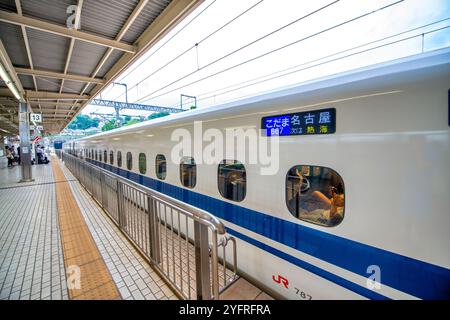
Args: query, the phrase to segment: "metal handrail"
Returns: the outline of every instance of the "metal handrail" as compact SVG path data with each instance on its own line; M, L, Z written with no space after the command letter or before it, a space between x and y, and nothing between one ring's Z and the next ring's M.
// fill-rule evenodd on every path
M60 150L54 150L59 158L63 159L70 170L78 179L82 185L105 210L122 231L140 250L180 295L189 300L192 296L192 290L189 258L190 252L194 251L195 267L196 295L198 299L219 299L219 293L237 279L237 265L236 242L234 238L226 234L224 225L218 218L208 212L126 179L75 156ZM230 239L233 244L232 263L227 263L227 255L226 248ZM187 253L187 261L183 260L181 256L182 248ZM233 269L230 276L226 269L228 265L232 265ZM223 271L223 286L221 286L219 275ZM187 290L185 284L186 280L182 273L187 273ZM222 262L223 269L219 270L219 258ZM222 247L222 258L219 254L219 247ZM187 272L183 269L187 263ZM190 247L193 241L194 250Z
M202 222L206 223L216 230L220 235L224 235L226 233L225 228L222 222L216 217L206 211L183 202L159 192L131 181L125 179L119 175L109 172L105 172L105 173L118 179L123 183L128 185L139 189L151 194L154 198L166 203L170 205L173 205L184 211L195 219ZM96 169L101 169L88 162L86 164L95 168Z
M221 235L223 235L226 233L225 228L223 224L218 218L204 210L185 203L176 199L142 185L138 184L112 172L107 172L103 169L96 166L88 162L84 162L84 164L93 168L96 170L103 170L106 175L112 176L119 180L122 183L133 187L151 194L153 196L160 201L177 207L184 210L187 214L192 215L193 218L209 225ZM64 153L64 157L72 157L78 160L78 158L70 154Z

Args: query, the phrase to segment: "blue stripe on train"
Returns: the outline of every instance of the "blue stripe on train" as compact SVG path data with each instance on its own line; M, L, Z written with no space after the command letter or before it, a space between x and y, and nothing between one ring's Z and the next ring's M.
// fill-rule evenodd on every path
M220 218L268 238L367 278L367 266L376 265L381 268L381 283L422 299L450 299L450 270L445 268L364 244L327 233L278 218L185 189L100 162L92 160L88 161L133 181L205 210ZM281 252L271 247L265 245L263 249L297 265L302 266L288 258ZM356 292L354 286L350 287L345 282L342 286ZM310 268L310 271L322 276L325 271L318 272ZM246 237L248 243L250 238ZM339 283L334 280L328 279L334 282Z
M336 275L311 264L286 253L272 247L261 242L236 231L230 228L227 228L227 232L257 247L274 255L291 263L315 274L319 276L335 283L354 292L373 300L386 300L390 298L388 298L375 292Z

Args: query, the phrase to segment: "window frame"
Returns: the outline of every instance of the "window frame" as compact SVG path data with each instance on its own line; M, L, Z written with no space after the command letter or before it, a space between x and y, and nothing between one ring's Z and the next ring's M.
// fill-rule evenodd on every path
M228 159L224 159L218 164L217 171L217 188L219 192L220 195L225 199L235 202L241 202L245 200L247 193L247 176L246 169L245 165L241 162L237 160L233 159L233 160ZM245 183L243 195L242 199L237 200L226 197L222 192L220 187L220 183L219 178L220 180L220 174L221 166L224 166L228 161L232 161L236 162L233 164L239 164L243 166L244 172Z
M181 158L180 163L179 169L180 179L181 185L187 188L193 189L194 188L195 188L197 181L197 165L194 158L189 156L185 156ZM191 185L185 185L183 179L182 175L183 171L182 167L183 165L190 166L194 168L194 173L193 177L195 178L191 179L195 182ZM193 164L188 164L184 163L185 159L189 159L192 160Z
M161 154L157 154L155 157L155 173L157 178L161 180L165 180L167 176L167 160L165 156L166 155ZM163 157L164 158L165 170L163 174L163 177L161 177L159 172L158 171L158 167L161 163L161 160L158 160L159 157Z
M286 173L285 178L285 183L284 187L285 191L285 197L284 195L286 208L290 216L300 221L322 227L332 228L340 225L345 218L346 200L345 183L342 177L337 171L332 168L324 166L316 165L311 165L302 164L298 165L294 165L289 168ZM307 166L311 168L313 173L315 168L327 169L332 171L332 173L336 175L339 179L340 183L342 183L343 192L344 198L344 202L342 214L342 219L337 223L333 225L327 225L314 222L310 220L303 219L293 214L290 208L288 200L288 193L287 195L288 190L287 185L288 187L288 176L290 171L294 168L299 166Z
M146 155L145 153L141 152L140 154L139 152L138 163L138 167L140 174L145 175L146 173L147 164ZM142 161L141 163L142 157L141 159L142 155L144 158L144 163L143 161L144 166L143 171L141 167Z
M133 169L133 157L131 152L127 152L126 157L126 166L127 170L132 171Z
M122 155L121 151L117 151L117 158L116 156L117 162L117 167L121 168L122 166Z

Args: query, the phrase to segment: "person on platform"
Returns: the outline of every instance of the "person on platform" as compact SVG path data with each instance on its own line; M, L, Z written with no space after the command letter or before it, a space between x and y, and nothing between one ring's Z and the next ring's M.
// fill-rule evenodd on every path
M11 147L6 146L5 148L6 152L6 157L8 162L7 167L11 167L15 166L13 164L14 156L10 148Z

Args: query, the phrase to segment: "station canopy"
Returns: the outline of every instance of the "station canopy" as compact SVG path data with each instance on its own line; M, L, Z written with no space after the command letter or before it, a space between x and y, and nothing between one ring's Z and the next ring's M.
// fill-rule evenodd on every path
M0 82L0 135L18 134L18 100L29 102L33 112L42 114L42 123L45 133L59 133L99 92L113 81L145 52L155 44L185 17L197 7L203 0L36 0L0 0L0 71L2 76Z

